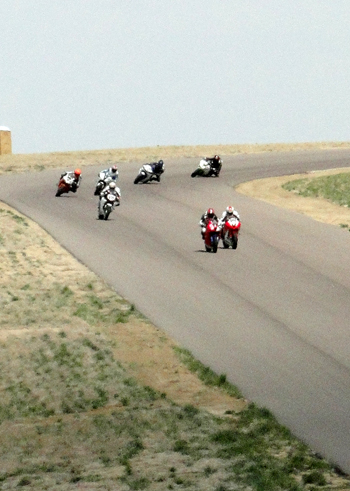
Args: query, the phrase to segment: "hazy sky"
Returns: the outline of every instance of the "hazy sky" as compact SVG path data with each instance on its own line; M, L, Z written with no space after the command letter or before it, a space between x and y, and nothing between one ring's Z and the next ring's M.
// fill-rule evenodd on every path
M350 0L9 0L0 3L0 125L11 128L13 153L24 153L167 145L218 144L350 140Z

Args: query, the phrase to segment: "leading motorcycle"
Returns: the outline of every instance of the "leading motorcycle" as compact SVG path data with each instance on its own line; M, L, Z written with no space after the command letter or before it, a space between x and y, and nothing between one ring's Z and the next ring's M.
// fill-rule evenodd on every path
M204 243L206 252L211 252L216 253L218 248L218 245L220 237L220 228L218 222L214 219L210 219L212 220L208 220L204 234Z
M109 216L116 206L120 205L120 197L118 191L116 194L110 193L105 194L105 195L100 197L99 210L99 212L98 219L103 220L108 220Z
M233 216L226 221L223 225L221 231L221 238L225 249L232 247L232 249L236 249L238 244L238 237L241 225L240 221L237 217Z
M191 173L191 177L193 178L197 176L206 177L219 177L220 172L222 164L220 163L219 167L215 169L209 159L201 159L199 163L197 168Z

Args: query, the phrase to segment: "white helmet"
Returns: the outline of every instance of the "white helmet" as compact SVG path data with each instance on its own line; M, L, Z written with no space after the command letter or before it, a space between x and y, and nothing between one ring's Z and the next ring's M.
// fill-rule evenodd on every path
M228 206L226 209L226 211L228 215L232 215L234 212L235 211L233 206Z
M111 189L115 189L116 188L116 184L113 180L111 183L110 181L109 188Z

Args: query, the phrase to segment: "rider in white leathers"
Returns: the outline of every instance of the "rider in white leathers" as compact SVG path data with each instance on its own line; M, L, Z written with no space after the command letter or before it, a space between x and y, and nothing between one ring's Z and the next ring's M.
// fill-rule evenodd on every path
M222 215L220 219L220 224L222 225L228 220L233 217L236 217L240 222L240 216L237 210L235 210L233 206L227 206L226 210L222 213Z
M109 194L114 194L117 198L115 202L114 206L119 206L120 204L121 193L120 192L120 188L115 185L117 184L113 181L111 181L103 190L100 194L100 196L98 206L98 214L99 218L103 217L104 213L103 211L103 207L107 200L106 197Z
M110 177L115 181L118 179L119 175L117 165L113 165L113 166L102 171L101 172L100 174L104 173L105 177L105 178Z

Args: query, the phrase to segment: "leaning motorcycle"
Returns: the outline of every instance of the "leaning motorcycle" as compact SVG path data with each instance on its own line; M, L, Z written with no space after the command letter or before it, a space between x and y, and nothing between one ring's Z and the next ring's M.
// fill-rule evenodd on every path
M134 184L142 183L143 184L153 181L153 180L160 181L160 177L161 173L157 173L153 172L152 166L149 164L144 164L139 170L139 172L137 176L134 181Z
M66 175L62 175L59 181L57 190L55 196L58 197L65 193L67 193L72 190L72 188L75 184L75 178L67 174Z
M112 180L116 180L116 178L114 178L107 174L106 172L102 171L101 171L98 176L98 180L95 188L94 195L96 196L100 195L100 194L103 190Z
M238 244L238 237L241 225L240 220L236 217L232 217L226 221L223 226L221 232L221 236L224 248L226 249L232 246L232 249L236 249Z
M192 172L191 177L193 178L197 176L206 177L219 177L219 175L221 168L221 163L219 168L213 168L211 164L208 160L204 159L201 159L199 163L197 168Z
M204 241L205 249L207 252L211 252L216 253L218 248L218 245L220 237L220 228L217 221L215 220L209 220L206 226L206 229L204 233Z
M99 207L99 213L98 218L101 220L108 220L109 217L115 206L119 205L120 201L119 194L117 195L112 193L108 193L104 196L100 196L100 203L103 199L102 210L100 206Z

